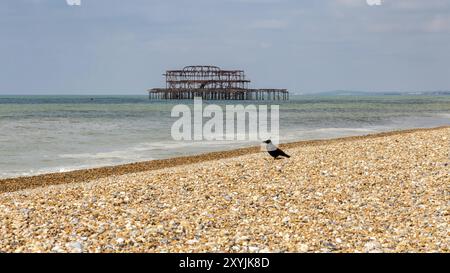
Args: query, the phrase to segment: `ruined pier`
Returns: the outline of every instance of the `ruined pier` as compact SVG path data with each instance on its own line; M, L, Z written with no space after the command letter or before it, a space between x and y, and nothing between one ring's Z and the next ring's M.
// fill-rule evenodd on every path
M166 88L155 88L148 90L149 94L149 99L162 100L170 100L193 99L196 97L200 97L205 100L289 100L289 92L285 89L255 89L249 88L250 80L247 79L243 70L223 70L215 66L188 66L180 70L169 70L163 75L166 79Z

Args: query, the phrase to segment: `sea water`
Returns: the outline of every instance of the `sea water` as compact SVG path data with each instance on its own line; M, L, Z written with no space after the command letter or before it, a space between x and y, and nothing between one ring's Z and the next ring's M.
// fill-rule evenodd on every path
M119 164L147 160L167 158L242 147L258 144L244 141L174 141L171 136L171 126L178 119L171 117L171 110L174 105L181 103L193 103L188 101L150 101L147 96L0 96L0 178L29 175ZM211 101L205 103L228 104L280 104L280 141L285 142L300 140L319 139L356 135L411 128L420 128L450 125L450 96L292 96L290 101L269 102L265 101Z

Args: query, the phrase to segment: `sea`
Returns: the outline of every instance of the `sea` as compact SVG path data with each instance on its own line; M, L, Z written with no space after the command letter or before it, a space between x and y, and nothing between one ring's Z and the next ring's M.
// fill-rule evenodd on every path
M180 104L192 104L192 101L161 101L149 100L147 96L49 96L0 96L0 178L35 175L44 173L68 171L72 170L191 155L214 151L219 151L259 144L254 141L178 141L173 139L171 135L172 124L180 118L170 116L174 106ZM380 132L413 128L423 128L450 125L450 96L400 95L367 96L333 95L314 96L310 95L291 95L290 101L209 101L204 104L244 104L279 105L279 114L280 142L287 142L370 134Z

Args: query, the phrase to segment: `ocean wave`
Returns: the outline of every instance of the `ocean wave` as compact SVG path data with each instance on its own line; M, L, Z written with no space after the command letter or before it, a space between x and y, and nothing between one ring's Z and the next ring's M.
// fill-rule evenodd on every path
M449 118L450 120L450 113L439 113L435 115L438 117L445 118Z

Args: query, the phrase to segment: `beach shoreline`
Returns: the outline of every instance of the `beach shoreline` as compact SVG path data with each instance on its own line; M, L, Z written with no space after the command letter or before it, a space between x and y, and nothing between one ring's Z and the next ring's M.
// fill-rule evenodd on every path
M23 176L0 179L0 194L6 192L11 192L45 186L84 182L114 175L120 175L161 169L179 166L229 158L261 152L259 145L250 147L221 151L164 159L144 161L117 165L75 170L64 172L57 172L41 174L32 176ZM312 145L324 145L334 143L376 138L417 132L438 130L446 128L450 128L450 125L430 128L420 128L382 132L372 134L326 139L298 141L280 144L280 148L291 148Z
M228 152L224 155L216 153L167 162L173 165L153 165L153 169L123 169L122 173L108 174L114 167L103 172L104 177L99 177L96 171L84 171L92 176L78 176L80 183L51 183L44 186L0 193L0 252L7 252L289 252L450 252L449 229L450 127L439 128L412 130L330 140L300 142L281 145L292 158L274 161L267 153L259 153L259 147ZM47 183L45 175L38 178Z

